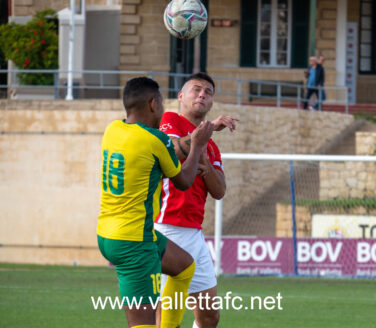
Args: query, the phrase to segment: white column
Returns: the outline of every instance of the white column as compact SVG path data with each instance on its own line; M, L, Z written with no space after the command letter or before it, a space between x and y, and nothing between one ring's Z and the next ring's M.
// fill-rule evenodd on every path
M71 4L70 8L71 12L70 28L69 48L68 61L68 70L67 85L67 89L66 100L73 100L73 80L74 58L74 50L75 28L75 0L71 0Z
M337 0L337 26L336 49L336 72L337 70L336 85L339 86L345 86L346 70L346 40L347 8L347 0Z

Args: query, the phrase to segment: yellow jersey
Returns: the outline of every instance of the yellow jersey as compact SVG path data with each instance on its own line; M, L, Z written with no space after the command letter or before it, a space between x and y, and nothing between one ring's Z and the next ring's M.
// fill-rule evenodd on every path
M180 172L181 167L170 138L163 132L140 123L131 124L119 120L111 123L106 129L102 141L102 167L101 172L102 182L101 205L97 228L97 234L105 238L120 240L139 241L156 241L153 225L154 220L160 211L162 177L174 177Z

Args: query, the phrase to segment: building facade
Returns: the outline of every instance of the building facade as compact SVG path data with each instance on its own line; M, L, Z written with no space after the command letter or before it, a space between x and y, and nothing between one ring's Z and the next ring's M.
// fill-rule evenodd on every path
M376 0L209 0L201 1L207 6L209 19L207 28L200 37L193 40L179 40L170 36L163 24L163 13L168 0L86 0L86 6L116 6L120 12L119 41L119 70L149 70L165 72L190 73L194 71L205 71L214 76L288 82L305 84L304 72L307 68L309 56L325 55L326 86L348 86L356 103L376 103L376 71ZM25 16L34 14L38 10L49 7L58 10L69 7L70 0L10 0L9 11L12 16ZM172 84L167 77L160 84Z

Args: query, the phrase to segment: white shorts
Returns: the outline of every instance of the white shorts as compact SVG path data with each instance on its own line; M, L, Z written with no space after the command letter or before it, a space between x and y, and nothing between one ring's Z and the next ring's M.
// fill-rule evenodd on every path
M204 236L201 229L182 227L166 224L155 223L153 227L190 254L194 259L196 267L194 275L189 288L188 293L194 293L206 290L216 286L217 282L213 262L206 244ZM161 285L161 294L168 275L162 274Z

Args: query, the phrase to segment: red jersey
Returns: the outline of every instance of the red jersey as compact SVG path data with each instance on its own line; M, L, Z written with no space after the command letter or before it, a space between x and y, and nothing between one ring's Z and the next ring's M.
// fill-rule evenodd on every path
M203 178L198 173L192 186L187 191L181 191L175 188L169 179L163 179L161 211L155 220L156 223L164 223L172 225L201 229L204 216L204 209L208 191ZM163 116L160 125L160 130L172 137L183 137L193 132L196 127L192 123L182 116L176 113L170 112L166 112ZM207 150L207 155L214 168L223 172L221 156L219 149L212 139L209 140Z

